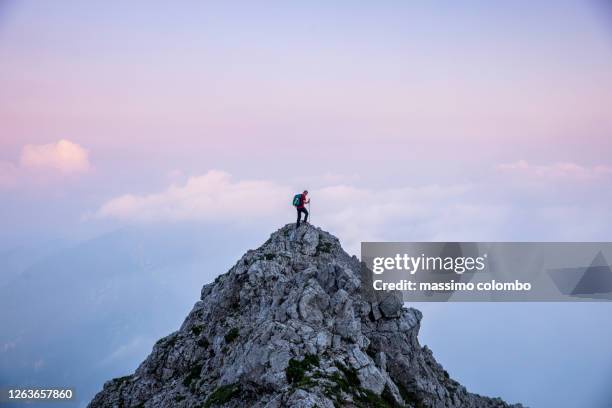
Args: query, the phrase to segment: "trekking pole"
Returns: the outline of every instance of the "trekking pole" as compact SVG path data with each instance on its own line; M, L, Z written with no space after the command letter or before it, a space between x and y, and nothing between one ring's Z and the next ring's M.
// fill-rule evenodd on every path
M310 224L312 224L312 216L310 204L310 200L308 203L308 211L310 220Z

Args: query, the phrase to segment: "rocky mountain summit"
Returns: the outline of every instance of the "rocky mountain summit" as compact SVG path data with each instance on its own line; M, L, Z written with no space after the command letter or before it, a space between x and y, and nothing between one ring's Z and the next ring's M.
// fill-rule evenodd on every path
M292 223L275 232L259 249L248 251L230 270L202 288L201 297L178 331L157 341L152 352L133 374L107 382L90 404L90 408L165 407L285 407L306 408L361 407L479 407L512 407L499 399L470 394L439 365L428 348L420 346L417 337L422 316L418 310L403 307L398 297L391 293L371 293L368 278L358 259L345 253L336 237L309 224L296 229Z

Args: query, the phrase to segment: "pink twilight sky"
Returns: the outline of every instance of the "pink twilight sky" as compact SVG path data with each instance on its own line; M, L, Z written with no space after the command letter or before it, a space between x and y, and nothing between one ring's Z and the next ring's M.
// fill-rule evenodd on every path
M307 186L318 204L319 223L343 236L354 250L361 239L600 239L612 237L609 212L612 167L612 14L604 1L564 1L536 2L469 2L469 6L385 1L368 4L316 2L296 3L207 2L158 2L0 1L0 223L7 225L1 236L4 245L36 236L85 235L126 223L180 221L283 222L292 220L290 194Z

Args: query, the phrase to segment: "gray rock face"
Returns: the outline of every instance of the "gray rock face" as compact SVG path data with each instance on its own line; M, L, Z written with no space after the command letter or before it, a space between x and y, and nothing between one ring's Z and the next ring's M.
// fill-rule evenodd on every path
M307 224L297 230L290 224L275 232L259 249L249 251L227 272L202 289L201 297L178 331L158 341L149 356L132 375L108 381L88 407L262 407L326 408L339 407L428 407L433 408L476 407L511 407L503 401L469 393L436 362L430 350L420 346L417 337L422 316L418 310L403 307L400 301L391 294L374 294L368 291L367 276L362 273L360 262L343 251L337 238Z

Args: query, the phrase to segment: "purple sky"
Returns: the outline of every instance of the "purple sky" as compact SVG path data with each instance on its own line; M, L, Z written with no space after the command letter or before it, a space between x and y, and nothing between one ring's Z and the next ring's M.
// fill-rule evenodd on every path
M294 219L291 196L306 187L312 192L312 221L340 237L348 250L356 254L361 240L522 240L612 240L612 13L605 1L419 2L263 2L160 2L156 1L0 1L0 226L0 250L59 237L79 241L129 224L159 224L185 221L259 229L263 235ZM563 312L522 305L520 318L536 326L548 318L555 324L528 352L539 354L549 340L562 346L550 359L563 365L552 374L593 371L608 379L610 333L597 337L609 310L601 304L577 335L594 334L598 342L581 371L572 368L564 347L584 347L583 337L559 343L558 332L570 337ZM481 373L469 373L469 361L455 362L446 336L465 335L467 330L450 307L429 307L433 322L423 331L438 351L454 373L461 373L476 390L484 390ZM474 313L474 330L499 314L513 325L515 310L484 308ZM520 334L496 331L498 341L529 347ZM561 380L537 395L544 400L557 389L574 389ZM530 398L511 390L507 394L516 401ZM505 379L525 371L522 366L507 372ZM572 309L572 320L581 318L581 309ZM591 395L585 386L577 396Z
M605 203L610 198L612 133L612 31L606 8L599 2L574 1L498 4L472 2L467 6L386 2L374 5L311 3L307 5L228 3L217 5L185 2L179 7L160 2L101 3L9 1L0 9L0 166L1 222L10 227L2 232L3 244L38 236L91 234L127 222L171 219L204 220L214 217L244 223L244 215L279 223L294 215L281 197L308 185L318 206L318 221L354 244L362 239L603 239L612 236ZM233 200L231 193L253 198L251 210L200 205L214 196ZM117 199L127 194L139 199L137 208L117 209ZM228 173L224 185L206 185L208 171ZM168 207L184 207L180 216L168 213ZM180 196L167 196L173 184ZM116 211L100 211L111 202Z

